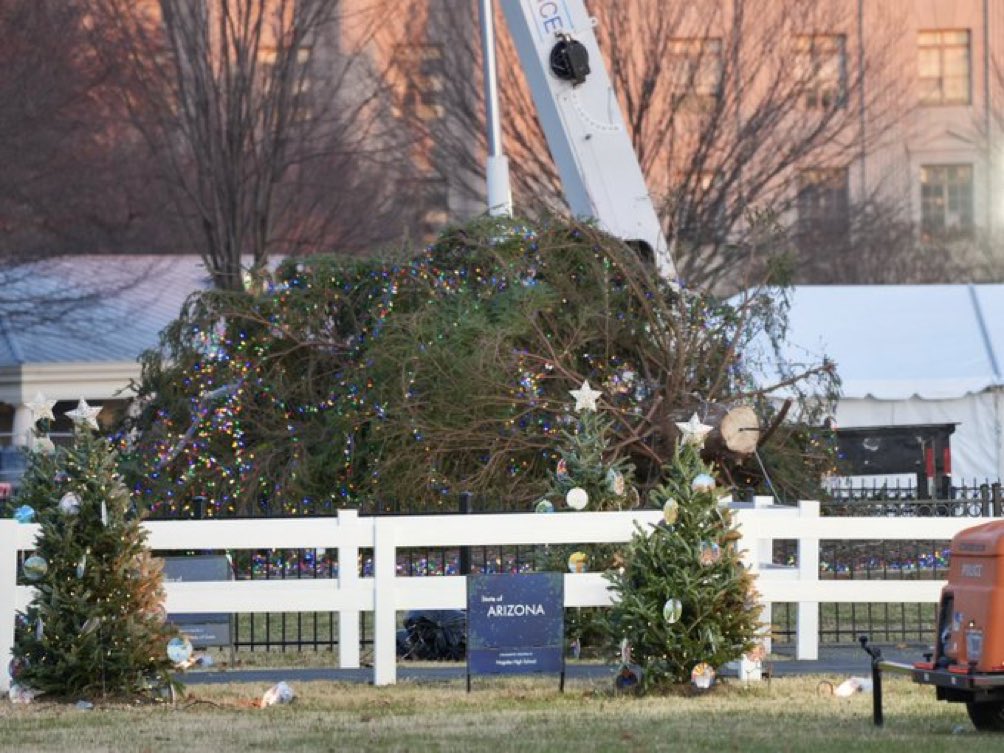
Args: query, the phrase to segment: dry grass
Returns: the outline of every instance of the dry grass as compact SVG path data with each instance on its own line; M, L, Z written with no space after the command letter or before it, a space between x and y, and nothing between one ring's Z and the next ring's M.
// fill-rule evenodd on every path
M462 682L426 684L403 683L387 688L325 682L294 684L297 698L293 704L263 709L252 707L267 687L243 684L192 687L187 697L174 706L105 705L88 712L41 701L22 707L0 702L0 751L156 751L162 753L201 751L410 751L551 751L664 750L687 751L810 751L814 753L874 751L919 753L937 751L962 743L974 749L991 749L1000 741L974 733L961 706L935 702L933 691L896 679L887 680L886 727L880 731L871 726L871 696L861 695L845 700L817 693L821 677L783 678L745 688L734 682L705 695L637 698L613 697L605 686L573 681L562 696L557 693L554 678L477 679L473 693L467 695Z

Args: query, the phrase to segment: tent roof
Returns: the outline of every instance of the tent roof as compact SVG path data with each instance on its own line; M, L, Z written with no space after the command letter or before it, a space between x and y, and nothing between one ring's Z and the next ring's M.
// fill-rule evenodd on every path
M9 300L25 299L25 322L0 317L0 368L40 364L134 362L142 351L157 344L159 332L179 315L182 303L191 292L209 287L211 283L200 258L193 255L88 255L40 261L19 270L15 280L5 292ZM75 300L73 305L67 305L58 299L64 295Z
M1004 284L980 285L920 285L798 286L792 291L788 333L785 344L786 354L792 362L820 362L824 356L836 363L844 398L906 399L915 396L926 399L951 399L1004 384Z

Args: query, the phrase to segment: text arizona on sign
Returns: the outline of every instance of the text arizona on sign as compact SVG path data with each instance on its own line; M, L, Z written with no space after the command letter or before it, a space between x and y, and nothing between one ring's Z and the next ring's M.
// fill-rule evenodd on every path
M492 617L516 617L545 615L545 611L543 605L539 604L502 604L490 606L487 612L487 616Z

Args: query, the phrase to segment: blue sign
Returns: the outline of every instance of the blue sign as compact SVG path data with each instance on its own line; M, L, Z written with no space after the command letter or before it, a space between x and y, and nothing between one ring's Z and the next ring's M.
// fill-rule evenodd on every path
M467 578L467 632L468 680L471 674L508 674L549 672L564 673L564 574L555 572L517 575L472 575Z

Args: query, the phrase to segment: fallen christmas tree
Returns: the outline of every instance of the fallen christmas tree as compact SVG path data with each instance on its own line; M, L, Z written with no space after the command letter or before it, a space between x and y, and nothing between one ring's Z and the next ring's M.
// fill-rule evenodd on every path
M625 244L589 226L553 219L538 223L487 218L449 231L422 255L397 263L320 257L287 261L248 293L210 292L194 296L156 349L144 355L137 416L128 420L126 474L144 504L183 512L199 496L212 501L211 514L310 514L356 505L417 510L455 509L458 492L468 491L492 505L526 509L550 489L569 385L588 381L606 394L609 443L615 457L632 466L642 492L659 482L662 467L672 458L678 435L676 423L696 412L711 421L712 408L728 416L743 407L759 426L770 427L776 410L764 396L772 385L754 384L747 344L762 333L783 337L783 307L763 290L737 304L663 280ZM779 470L774 486L801 492L833 465L826 453L807 453L808 441L782 426L772 433L772 447L758 445L753 433L733 432L715 458L727 482L754 483L761 472L750 451L757 449ZM786 373L786 384L812 388L801 417L809 426L825 406L834 381L828 364Z

